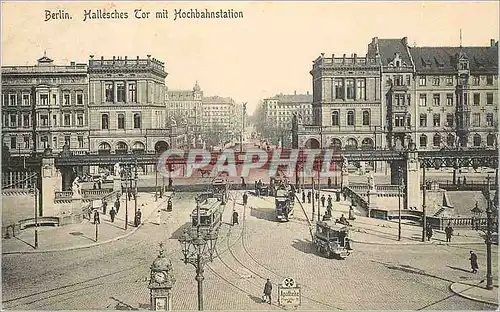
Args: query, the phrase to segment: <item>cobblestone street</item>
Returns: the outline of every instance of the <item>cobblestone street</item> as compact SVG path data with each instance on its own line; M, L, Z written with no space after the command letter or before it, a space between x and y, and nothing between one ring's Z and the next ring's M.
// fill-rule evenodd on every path
M237 198L234 206L240 215L240 225L228 226L233 205L230 201L226 206L217 247L218 257L205 267L204 298L206 310L277 310L277 285L286 277L293 277L302 287L302 303L298 310L367 309L456 309L464 310L493 309L493 306L469 300L454 294L448 289L453 282L485 278L485 244L461 245L457 244L445 245L428 244L410 245L379 245L358 243L354 245L355 252L345 260L328 259L316 253L312 247L310 234L303 213L296 207L294 220L287 223L274 222L273 198L249 196L249 204L245 209L241 204L241 193L232 192ZM159 242L164 241L168 256L172 259L176 281L173 290L173 306L175 310L197 310L197 292L194 266L183 264L178 238L188 224L189 215L194 207L193 193L176 193L173 202L173 211L164 218L165 224L146 223L131 236L110 244L79 250L38 254L2 255L3 307L10 310L105 309L149 309L149 293L146 280L149 276L149 266L156 257ZM273 305L263 304L261 300L264 283L268 277L273 283ZM474 249L479 257L479 274L470 274L468 256L469 249ZM361 239L381 240L367 231ZM497 267L497 249L495 245L493 257L493 268ZM310 204L304 204L309 215Z

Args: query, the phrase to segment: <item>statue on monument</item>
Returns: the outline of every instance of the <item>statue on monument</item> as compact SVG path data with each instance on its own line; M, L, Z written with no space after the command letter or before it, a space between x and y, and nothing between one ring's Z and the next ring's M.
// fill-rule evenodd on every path
M80 182L78 177L76 177L73 182L72 184L72 188L73 196L74 197L78 195L81 195L81 186L79 182Z
M373 175L374 174L370 171L368 175L368 183L370 187L370 190L376 190L376 187Z
M118 163L117 162L114 166L114 176L115 178L120 177L120 164Z
M348 175L348 162L347 158L343 155L342 156L342 174L346 175L347 173Z

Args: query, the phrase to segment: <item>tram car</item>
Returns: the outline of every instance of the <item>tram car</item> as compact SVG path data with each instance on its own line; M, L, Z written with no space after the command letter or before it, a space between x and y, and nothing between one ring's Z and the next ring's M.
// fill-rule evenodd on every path
M349 238L349 227L345 225L337 223L333 221L316 221L316 231L313 238L313 243L316 247L316 250L330 258L344 259L352 253L352 244Z
M217 178L212 181L211 190L212 194L213 193L214 197L221 201L223 205L227 203L229 191L229 185L227 181L227 179Z
M293 205L290 199L289 192L290 191L286 190L281 189L276 191L275 203L276 219L281 222L289 221L293 216Z
M190 215L191 219L191 224L192 230L196 230L199 222L201 231L202 230L218 229L221 226L222 220L223 207L221 203L218 199L214 197L210 197L211 193L209 192L205 192L197 195L197 204L199 207L195 208Z

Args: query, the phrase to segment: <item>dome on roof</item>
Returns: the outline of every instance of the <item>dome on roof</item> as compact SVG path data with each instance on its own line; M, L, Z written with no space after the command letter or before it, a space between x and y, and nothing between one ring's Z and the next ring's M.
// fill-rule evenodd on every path
M194 84L193 91L197 92L202 90L201 89L198 83L198 81L196 81L195 86Z

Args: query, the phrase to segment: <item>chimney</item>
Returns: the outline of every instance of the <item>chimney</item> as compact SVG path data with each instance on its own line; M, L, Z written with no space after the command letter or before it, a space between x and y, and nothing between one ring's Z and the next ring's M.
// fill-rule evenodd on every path
M323 58L325 53L321 53L321 58Z
M378 44L378 37L373 37L372 40L372 44Z
M309 95L309 91L307 91L306 94Z
M104 58L105 57L101 56L101 61L105 60L104 59Z
M345 63L346 54L344 52L343 57L343 63Z
M355 65L357 61L357 55L358 54L354 53L354 61Z
M408 44L408 38L407 37L403 37L401 41L402 44L406 47Z
M90 59L93 60L94 56L95 55L90 55Z
M295 90L294 93L295 96L297 94Z
M151 55L147 55L147 58L150 59L151 57Z
M113 58L113 64L115 61L116 57L114 55Z
M490 39L490 47L494 47L495 45L495 39Z

